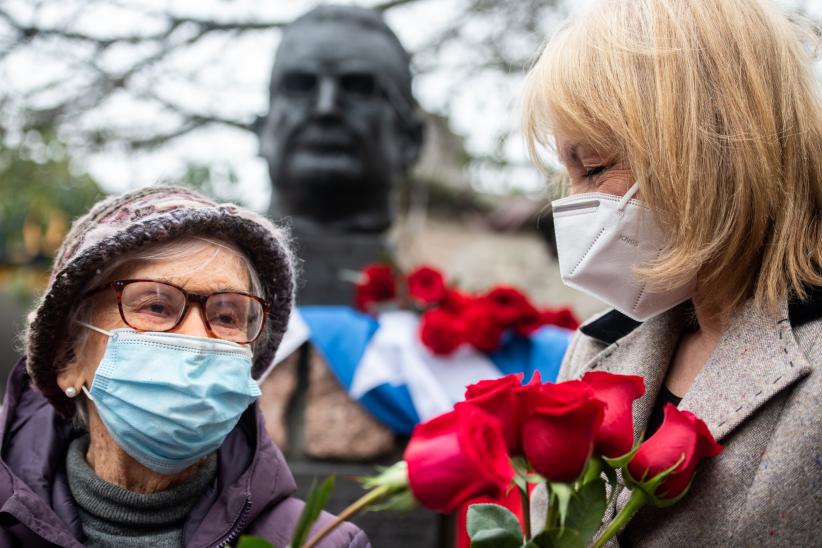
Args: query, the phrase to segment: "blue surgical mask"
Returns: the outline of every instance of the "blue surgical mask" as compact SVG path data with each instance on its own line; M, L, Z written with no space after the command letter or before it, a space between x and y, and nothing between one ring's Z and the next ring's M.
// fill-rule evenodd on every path
M119 329L109 332L83 322L77 322L109 337L104 356L97 368L90 390L83 387L113 439L126 453L151 470L163 474L177 473L219 448L246 409L261 394L257 384L251 377L252 355L250 348L225 340L158 332L138 332L131 329Z

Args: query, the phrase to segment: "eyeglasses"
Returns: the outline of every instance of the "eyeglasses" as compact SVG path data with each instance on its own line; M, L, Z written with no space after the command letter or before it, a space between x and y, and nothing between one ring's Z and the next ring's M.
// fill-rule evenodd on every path
M128 279L116 281L88 292L85 296L111 288L115 291L122 320L130 327L139 331L163 332L172 330L179 325L187 313L189 306L192 302L198 306L209 336L247 345L257 339L262 332L270 306L264 299L247 293L232 291L220 291L208 294L196 294L170 283L145 279Z

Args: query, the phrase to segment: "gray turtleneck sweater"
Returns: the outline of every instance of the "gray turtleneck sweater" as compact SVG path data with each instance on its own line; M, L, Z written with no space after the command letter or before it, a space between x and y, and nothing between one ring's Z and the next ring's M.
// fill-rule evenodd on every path
M217 454L212 454L199 467L194 475L183 482L161 492L145 494L131 492L98 477L87 463L85 457L89 444L88 434L72 441L69 447L66 463L69 486L78 507L78 512L85 537L84 545L91 548L106 547L128 548L149 546L161 548L179 548L182 544L182 531L186 516L216 476Z

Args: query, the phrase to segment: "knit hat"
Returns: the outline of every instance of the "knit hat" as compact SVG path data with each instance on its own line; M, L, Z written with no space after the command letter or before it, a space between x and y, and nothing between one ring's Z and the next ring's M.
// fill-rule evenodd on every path
M294 259L288 244L288 233L260 215L233 204L219 204L189 189L167 186L154 186L103 200L97 204L85 215L74 222L56 257L46 293L30 315L26 337L26 363L28 372L37 387L60 412L69 417L74 413L74 406L57 385L56 353L67 332L70 311L78 302L87 285L99 270L114 258L145 246L193 235L213 237L229 241L243 251L260 277L265 295L271 306L266 324L267 336L262 347L255 348L252 374L256 379L272 361L286 328L294 298L295 274Z

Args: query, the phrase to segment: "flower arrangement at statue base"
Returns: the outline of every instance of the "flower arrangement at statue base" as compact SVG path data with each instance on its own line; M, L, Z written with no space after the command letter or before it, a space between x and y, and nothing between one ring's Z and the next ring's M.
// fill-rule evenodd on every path
M645 394L642 377L589 371L581 380L542 384L538 375L523 386L523 375L511 375L467 387L466 398L450 411L416 426L402 461L361 482L368 492L310 540L291 547L312 548L337 525L364 510L403 510L419 506L449 514L475 498L485 496L500 500L516 489L522 498L523 522L507 508L496 504L474 504L469 507L465 526L473 548L567 548L602 547L627 525L637 511L644 506L670 507L686 495L700 460L718 455L722 449L701 419L668 403L661 427L645 441L634 441L633 402ZM545 484L547 510L543 524L530 524L529 495L534 485ZM618 470L631 497L611 522L603 523L604 512L619 491Z
M468 345L481 352L492 353L500 347L506 333L526 338L547 324L574 330L580 325L573 312L567 307L541 309L535 306L523 292L513 287L498 285L483 293L469 293L447 283L442 272L428 265L419 266L406 275L389 263L376 263L367 266L351 278L355 283L355 306L362 312L373 314L388 307L415 310L421 315L419 339L431 353L441 356L451 356L461 345Z

